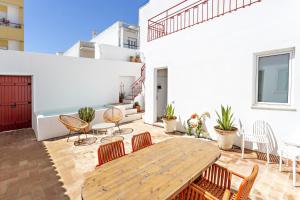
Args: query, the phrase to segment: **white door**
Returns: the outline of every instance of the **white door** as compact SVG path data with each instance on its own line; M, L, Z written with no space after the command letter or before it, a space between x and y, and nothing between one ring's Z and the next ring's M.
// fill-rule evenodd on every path
M165 107L167 106L167 102L168 86L168 73L167 69L159 69L157 72L157 117L158 119L162 117L163 116L165 111Z

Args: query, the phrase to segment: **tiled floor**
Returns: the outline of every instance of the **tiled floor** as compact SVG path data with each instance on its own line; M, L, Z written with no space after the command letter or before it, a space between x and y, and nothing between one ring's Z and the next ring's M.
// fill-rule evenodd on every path
M80 199L81 186L88 173L93 170L97 162L97 156L96 151L100 143L100 136L95 144L87 146L74 146L73 141L78 138L74 135L67 144L66 138L62 138L43 142L37 142L33 130L27 129L8 133L0 133L0 200L6 199L17 200L26 199L30 200L35 199ZM264 161L256 159L256 153L250 152L246 155L248 159L241 159L239 150L230 152L222 152L222 155L218 163L226 166L235 171L245 175L249 174L254 163L259 164L260 169L258 177L251 195L251 199L300 199L300 187L295 188L291 186L292 181L291 168L286 166L287 172L278 172L278 164L274 163L267 167ZM146 125L141 121L132 123L121 126L124 128L133 128L133 133L139 133L148 130L151 134L155 143L162 141L175 136L166 135L161 128ZM127 153L131 152L130 141L132 134L127 134L125 138L126 149ZM235 186L239 183L234 180Z

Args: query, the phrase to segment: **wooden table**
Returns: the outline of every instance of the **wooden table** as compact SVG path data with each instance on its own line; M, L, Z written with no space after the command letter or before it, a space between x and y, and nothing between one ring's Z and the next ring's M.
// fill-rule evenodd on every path
M221 153L217 146L197 139L185 138L175 138L159 143L105 164L100 167L90 174L83 184L82 191L82 200L100 200L104 199L111 200L138 200L169 199L179 193L198 177L199 177L204 170L215 162L220 157Z

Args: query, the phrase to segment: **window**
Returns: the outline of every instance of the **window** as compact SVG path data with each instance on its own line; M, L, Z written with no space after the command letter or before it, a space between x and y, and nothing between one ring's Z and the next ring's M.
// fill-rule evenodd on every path
M256 62L255 71L256 76L255 79L255 98L254 105L259 107L264 106L270 106L270 105L279 107L282 106L286 107L291 105L291 79L292 63L294 52L293 48L288 50L276 51L256 54L255 57Z

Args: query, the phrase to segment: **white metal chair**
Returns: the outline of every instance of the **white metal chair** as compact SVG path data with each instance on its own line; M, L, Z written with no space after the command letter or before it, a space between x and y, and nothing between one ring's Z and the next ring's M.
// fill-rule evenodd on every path
M279 171L282 171L282 163L283 157L289 159L291 159L293 164L292 163L293 173L293 186L296 186L296 166L297 158L299 158L300 156L300 147L292 146L293 145L284 144L279 150L280 159L279 166Z
M267 163L271 162L270 161L269 150L270 152L270 143L268 137L267 127L267 123L266 122L261 120L256 120L258 121L255 121L252 127L252 132L249 132L245 131L241 122L240 120L240 132L242 135L242 158L244 158L244 154L245 142L250 142L258 144L262 144L266 146L267 159Z

